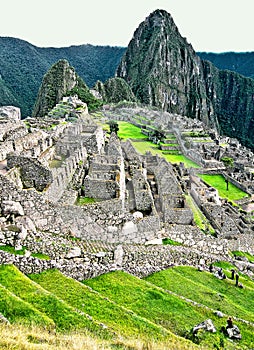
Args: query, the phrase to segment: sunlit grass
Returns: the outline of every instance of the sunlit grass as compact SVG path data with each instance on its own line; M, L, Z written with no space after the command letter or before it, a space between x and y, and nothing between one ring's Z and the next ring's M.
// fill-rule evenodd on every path
M218 318L213 312L205 307L195 305L180 298L179 296L187 294L190 286L191 293L195 293L197 299L202 294L203 286L202 281L199 286L198 282L193 283L192 278L193 274L191 272L190 277L184 278L178 273L171 279L170 272L176 268L169 269L169 275L162 279L167 283L160 288L156 289L153 284L147 282L157 283L147 277L147 281L139 280L132 276L119 271L106 274L83 282L90 286L106 297L130 309L141 316L161 325L179 335L187 335L193 326L210 317L217 330L226 324L226 316L222 318ZM220 332L213 334L206 332L202 337L202 344L206 349L219 348L217 347L221 340ZM203 300L206 306L206 299L210 299L211 294L215 298L209 301L212 305L212 300L216 300L218 292L212 288L205 287L208 294L204 293ZM245 340L245 344L250 344L253 328L246 326L244 332ZM233 344L231 348L229 343L228 349L249 349L246 347L242 347L242 343L239 348ZM241 314L248 315L251 317L252 313L244 310ZM221 282L209 273L208 278ZM178 295L166 292L167 291L177 291ZM230 311L233 312L234 306L232 301Z
M96 202L96 200L95 199L90 197L85 197L81 196L77 198L76 205L83 206L83 205L92 204Z
M228 200L235 201L249 196L248 194L229 182L228 185L228 191L227 189L227 185L224 176L219 174L215 175L199 174L199 176L204 182L218 190L219 196L223 198L227 198Z
M140 339L146 339L150 338L155 339L163 339L171 335L164 329L152 324L144 319L108 300L86 286L70 278L68 278L56 270L48 270L40 274L33 274L29 276L33 281L39 284L44 288L58 297L76 309L88 314L95 320L98 322L102 322L113 331L117 334L127 337L134 337L138 332Z
M195 224L203 231L205 232L209 232L210 234L214 234L215 232L215 231L212 226L211 226L209 221L195 203L190 195L186 195L185 197L187 203L191 209L193 213L194 219Z
M192 167L197 168L199 168L199 165L198 165L183 155L181 154L163 154L163 151L159 149L157 145L149 141L140 141L138 142L132 141L132 143L135 148L140 154L144 154L148 151L149 151L154 155L158 154L161 157L165 158L168 162L180 164L178 163L182 162L188 168Z

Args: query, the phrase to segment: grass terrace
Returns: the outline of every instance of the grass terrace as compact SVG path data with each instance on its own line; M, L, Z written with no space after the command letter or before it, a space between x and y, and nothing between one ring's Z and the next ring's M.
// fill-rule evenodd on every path
M228 185L228 191L227 189L227 185L223 176L219 174L215 175L199 174L199 177L207 184L217 189L220 197L225 198L231 201L236 201L250 196L248 194L229 182Z
M248 289L241 290L234 285L234 281L230 280L220 280L211 274L206 272L201 272L194 268L190 267L175 267L170 269L158 272L142 280L121 271L117 271L105 274L95 278L82 282L91 287L105 297L131 310L136 314L173 332L178 335L188 337L189 333L193 326L210 317L217 330L226 325L227 317L233 315L253 322L253 296L254 288L253 282L249 281ZM216 333L203 332L196 340L200 344L202 349L246 349L251 344L253 335L253 327L237 322L242 333L243 339L240 344L228 341L218 330ZM214 312L216 309L221 311L226 315L220 319ZM196 301L197 305L193 304L190 300ZM168 349L175 349L173 346ZM188 300L183 299L182 296Z
M194 168L199 168L199 165L192 161L188 158L178 152L173 151L171 152L165 152L160 150L157 145L156 145L149 141L142 141L140 142L132 141L132 143L135 148L140 154L145 154L147 150L148 151L149 151L154 155L158 154L160 156L164 158L169 162L174 163L178 163L183 162L187 168L193 167Z
M213 236L215 233L215 231L211 225L209 221L202 212L196 204L190 194L185 196L187 203L191 209L193 213L195 225L196 224L203 232L212 234Z
M75 309L90 315L96 323L102 322L108 326L111 331L126 337L134 337L137 333L143 339L156 338L161 340L168 337L173 338L174 336L165 329L144 319L127 309L107 299L102 295L92 290L87 286L71 278L65 276L57 270L48 270L38 274L29 275L31 279L49 292L52 293L59 298Z
M169 162L174 163L178 163L183 162L187 168L188 167L199 168L200 166L183 155L178 151L163 151L159 149L159 146L147 140L147 136L142 133L140 128L130 123L122 121L118 121L119 130L118 133L119 138L123 140L130 139L132 140L132 143L135 148L140 154L145 154L148 150L154 155L158 154L160 156L165 158ZM110 125L106 124L103 126L104 130L109 131L109 126ZM170 137L171 135L174 140L174 135L169 133ZM174 143L168 145L176 146L176 144Z

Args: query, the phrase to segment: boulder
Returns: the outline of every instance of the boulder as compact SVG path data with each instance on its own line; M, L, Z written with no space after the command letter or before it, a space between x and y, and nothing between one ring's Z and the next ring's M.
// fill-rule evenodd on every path
M75 258L81 256L81 249L78 247L73 247L68 253L66 256L67 259Z
M33 222L30 217L26 216L21 216L15 219L16 223L17 226L21 228L23 227L25 229L29 232L36 232L36 228Z
M208 319L204 321L193 327L193 331L192 329L193 334L197 334L198 330L200 329L204 329L206 331L214 333L216 332L216 329L211 319Z
M7 318L5 318L0 312L0 323L10 324L10 323Z
M21 113L19 108L12 106L2 106L4 107L0 107L0 120L11 121L15 122L16 121L20 121L21 119Z
M23 216L24 215L24 211L20 203L18 202L13 201L9 200L3 200L2 203L2 214L5 215Z
M235 339L240 340L242 338L241 335L239 328L235 325L234 324L232 328L227 328L226 330L227 334L230 339Z

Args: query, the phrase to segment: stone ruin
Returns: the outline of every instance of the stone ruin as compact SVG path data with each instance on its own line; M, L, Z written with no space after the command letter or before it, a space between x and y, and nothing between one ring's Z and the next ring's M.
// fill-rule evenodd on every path
M19 110L13 107L0 108L1 133L0 138L0 176L1 188L0 245L12 245L18 250L25 246L26 252L24 259L11 257L6 253L0 251L1 262L14 261L25 271L36 271L54 266L79 278L95 275L117 267L138 275L149 273L179 262L197 266L202 256L206 256L207 264L222 258L230 259L228 252L239 248L254 253L254 245L250 239L253 227L228 203L221 203L219 198L190 172L182 166L174 166L158 156L147 153L143 156L137 153L130 141L121 142L113 132L108 140L102 128L88 113L87 106L76 98L67 97L44 118L28 118L21 121ZM188 189L196 203L210 220L217 233L217 237L207 236L194 225L193 214L186 202L185 194ZM187 120L171 115L165 130L175 134L180 148L190 155L190 151L186 147L186 140L182 135ZM162 241L163 237L173 239L187 247L155 247L148 244L154 240ZM150 118L148 125L160 127L160 113L148 111ZM49 263L38 260L29 256L30 252L47 254L51 259ZM217 169L223 167L217 159L206 159L196 151L199 156ZM95 202L88 205L77 205L81 197L92 198ZM125 119L135 123L133 115L124 109ZM188 129L202 128L197 122L188 122ZM35 260L38 267L33 270L32 264ZM104 117L111 119L109 115L107 110ZM211 149L215 146L209 141ZM176 122L180 126L176 130Z

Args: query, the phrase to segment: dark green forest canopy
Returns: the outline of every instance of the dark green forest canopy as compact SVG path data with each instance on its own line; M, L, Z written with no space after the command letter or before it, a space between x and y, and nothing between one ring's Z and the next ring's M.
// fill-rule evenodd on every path
M50 67L56 62L61 59L65 59L74 67L76 72L85 82L90 88L99 80L103 82L114 76L115 70L123 54L126 49L121 47L99 46L88 45L73 46L62 48L39 48L23 40L9 37L0 37L0 105L13 105L21 108L23 118L31 114L40 85L43 77Z

